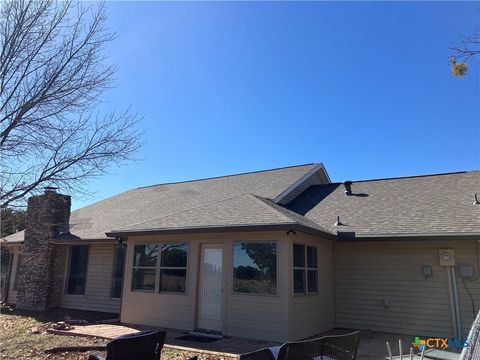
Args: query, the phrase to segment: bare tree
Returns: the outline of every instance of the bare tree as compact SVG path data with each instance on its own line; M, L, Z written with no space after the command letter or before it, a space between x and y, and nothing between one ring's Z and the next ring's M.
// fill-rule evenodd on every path
M480 27L477 27L470 36L463 36L459 44L451 49L453 51L453 55L450 60L452 67L452 72L454 76L460 77L464 76L468 70L468 66L469 62L480 55Z
M87 179L104 174L112 164L118 164L126 160L133 160L134 155L141 145L140 134L137 127L138 117L128 109L122 112L114 111L103 115L97 111L102 93L113 85L114 65L109 64L104 54L106 45L114 39L115 35L106 29L106 9L104 4L89 6L79 3L48 0L8 0L0 3L0 203L2 208L23 203L27 195L38 193L45 185L59 186L63 191L79 194L86 194Z

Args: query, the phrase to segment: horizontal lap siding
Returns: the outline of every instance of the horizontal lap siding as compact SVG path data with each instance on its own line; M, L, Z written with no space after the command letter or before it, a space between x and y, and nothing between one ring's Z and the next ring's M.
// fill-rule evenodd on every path
M290 296L290 321L289 340L298 340L313 336L322 332L327 331L335 327L335 313L334 300L333 277L333 245L331 241L314 238L304 235L298 233L292 242L315 246L318 248L318 295L314 295ZM290 294L293 294L293 281L292 274L290 274L291 283L290 290ZM293 257L292 252L289 257Z
M85 295L71 295L63 293L61 299L61 307L63 308L119 313L120 309L120 299L115 299L110 297L112 280L112 275L115 247L114 245L90 245L87 271L87 275Z
M340 243L335 243L335 280L336 326L427 336L452 336L452 324L446 268L439 266L438 249L445 248L454 248L457 264L464 262L477 266L475 241L411 241ZM468 328L473 320L471 306L464 290L461 279L457 277L464 329ZM468 282L476 301L480 304L480 281ZM426 280L421 273L421 265L432 265L434 276ZM391 302L388 308L383 305L384 300Z

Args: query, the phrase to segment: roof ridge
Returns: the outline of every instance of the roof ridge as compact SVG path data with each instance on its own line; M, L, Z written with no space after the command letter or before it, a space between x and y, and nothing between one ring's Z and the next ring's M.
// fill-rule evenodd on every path
M449 172L443 173L425 174L417 175L403 176L393 177L379 178L369 179L355 180L351 180L353 183L366 182L382 181L389 180L399 180L404 179L419 178L450 175L467 174L476 172L480 172L480 170L466 170L464 171ZM333 182L329 184L322 184L324 185L341 184L344 182Z
M210 180L238 176L252 174L267 172L299 167L320 164L318 163L306 163L304 164L294 165L275 168L261 170L253 171L218 176L204 178L188 180L181 181L177 181L162 183L151 185L143 186L135 188L128 190L128 191L153 187L165 185L171 185L175 184L188 183L192 182Z
M230 197L219 200L215 200L205 203L201 204L203 205L196 206L186 209L175 212L170 213L163 216L159 216L151 218L151 219L139 222L131 225L125 228L126 229L142 224L147 223L154 220L163 219L170 216L179 214L204 207L212 204L219 203L226 201L246 195L248 195L244 193L240 194L238 194Z

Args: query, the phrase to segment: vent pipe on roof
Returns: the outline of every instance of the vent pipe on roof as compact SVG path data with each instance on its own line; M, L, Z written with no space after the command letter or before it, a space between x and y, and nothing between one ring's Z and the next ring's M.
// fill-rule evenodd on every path
M345 188L344 194L346 195L344 196L348 196L352 195L351 184L352 186L352 181L345 181L343 184Z
M479 202L478 197L476 193L474 195L474 200L473 204L475 205L479 205L480 204L480 200Z
M344 224L340 221L340 217L338 216L337 215L337 220L334 225L335 226L341 226Z

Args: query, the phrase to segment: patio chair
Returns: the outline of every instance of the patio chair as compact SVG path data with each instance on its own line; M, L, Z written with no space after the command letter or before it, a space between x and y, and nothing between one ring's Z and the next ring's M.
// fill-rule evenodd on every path
M270 348L266 348L262 349L247 353L240 355L239 360L275 360L275 357Z
M326 336L311 340L285 343L280 347L277 360L299 360L303 359L307 360L356 360L359 341L359 331L346 334Z
M88 360L132 360L136 359L141 360L159 360L166 336L166 332L154 330L148 330L130 334L124 335L116 338L107 344L107 352L106 359L99 354L93 354L89 356Z
M241 355L239 360L355 360L356 358L359 341L359 331L347 334L326 336L315 339L295 342L288 342L279 347L275 347L263 349L253 352Z

